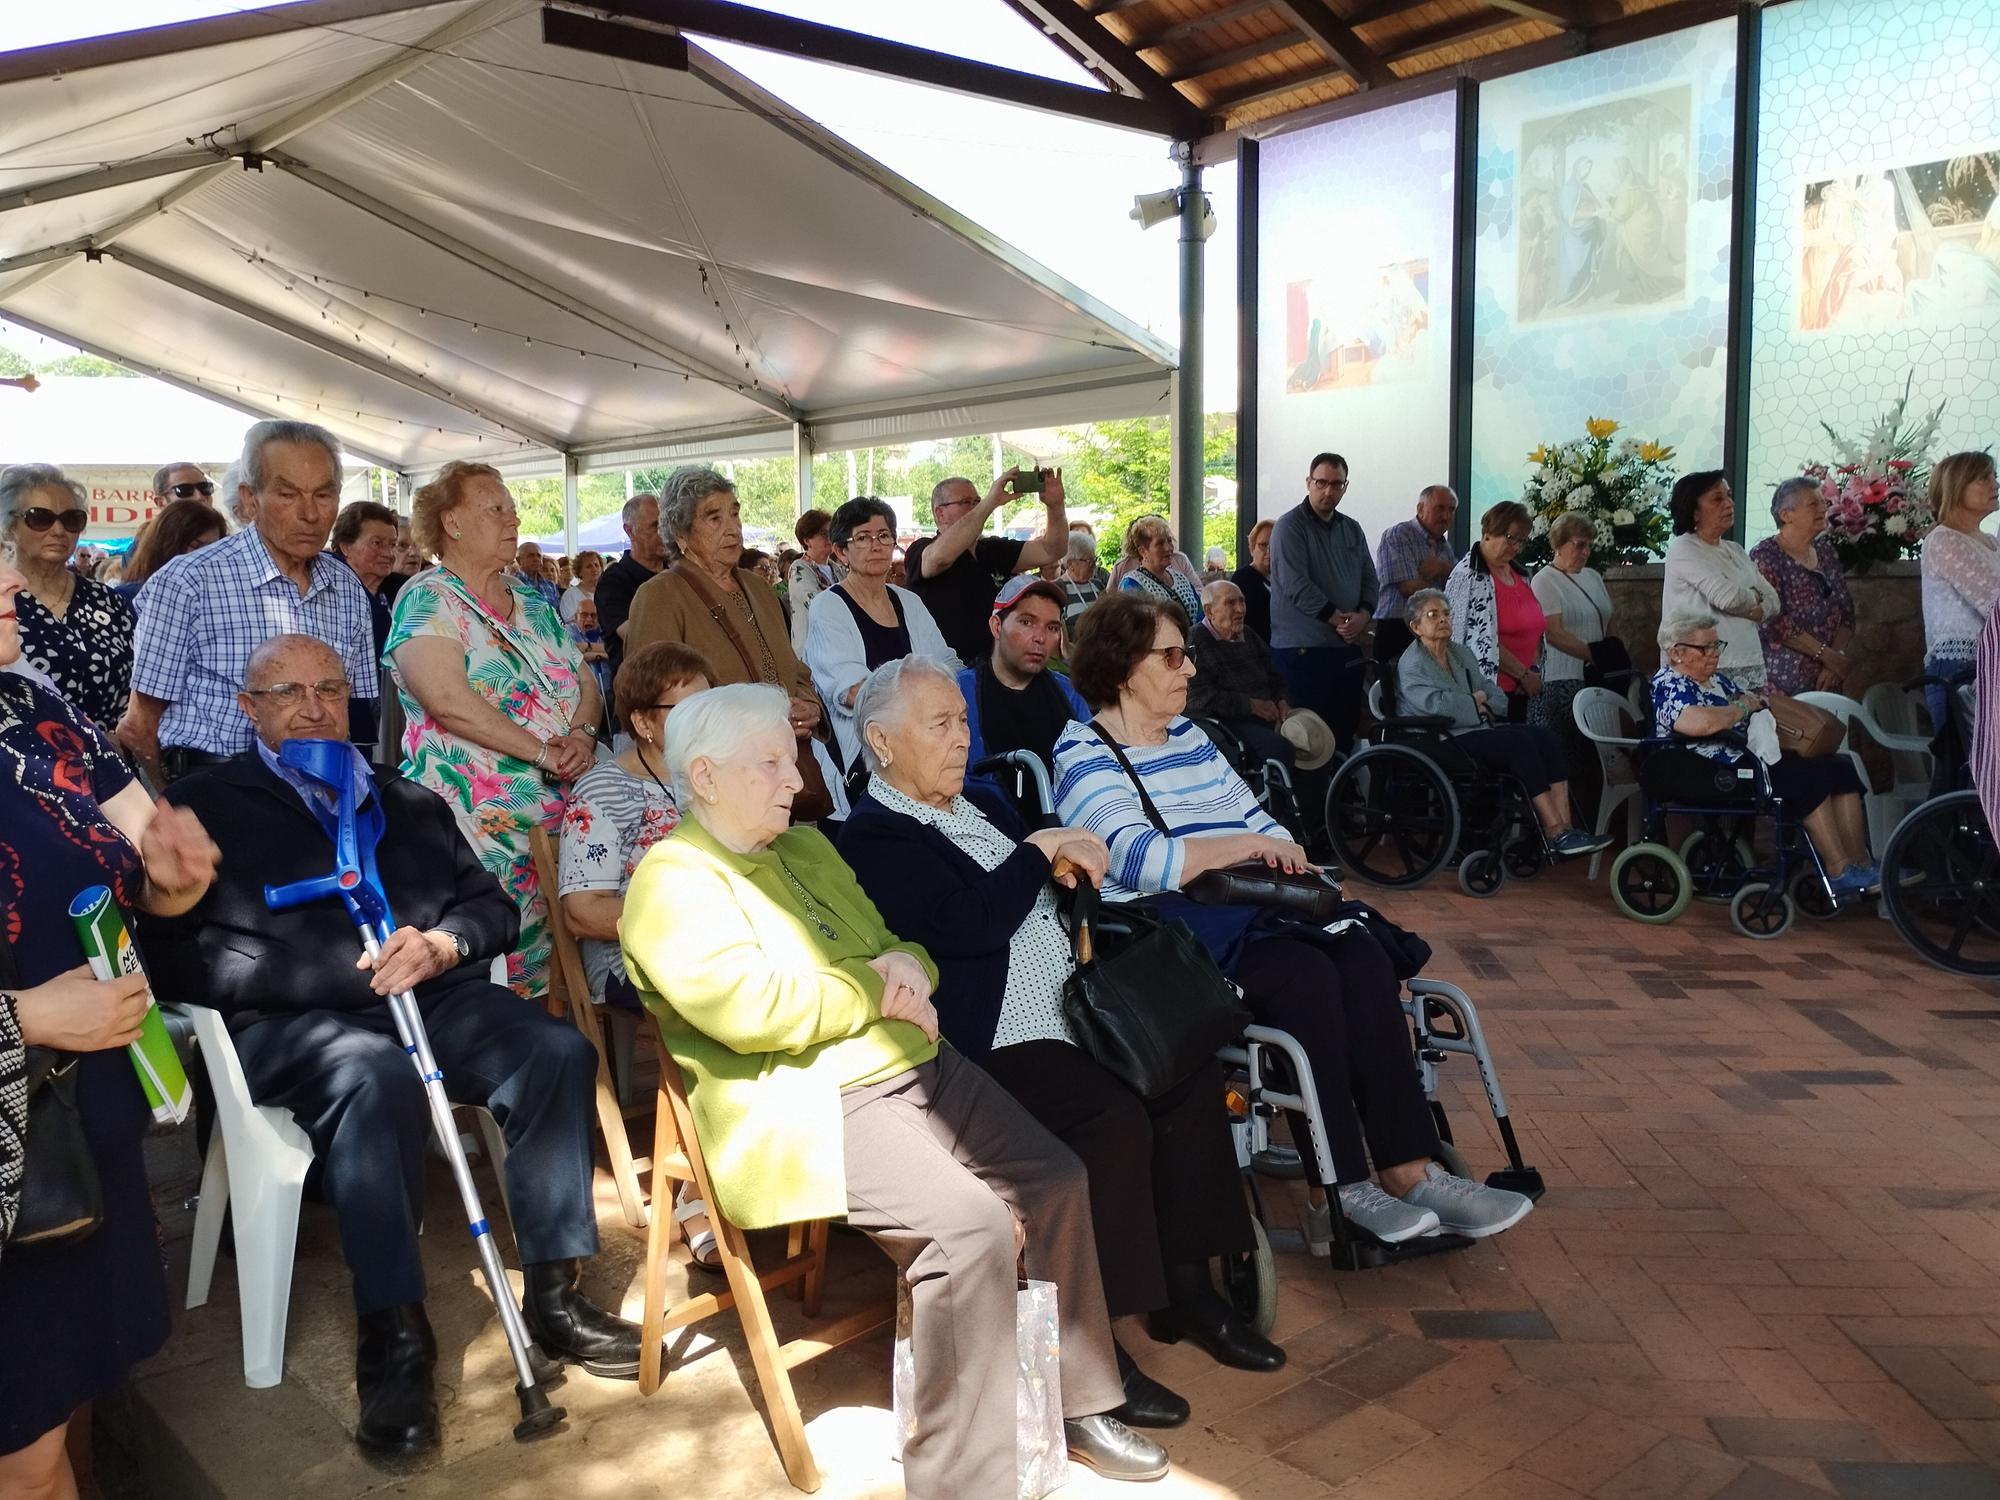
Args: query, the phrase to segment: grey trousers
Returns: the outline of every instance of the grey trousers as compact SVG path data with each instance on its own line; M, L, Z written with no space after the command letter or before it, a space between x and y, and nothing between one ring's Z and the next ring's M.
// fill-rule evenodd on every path
M1057 1284L1064 1416L1077 1417L1109 1411L1124 1401L1098 1267L1085 1168L1078 1159L985 1072L945 1045L934 1060L879 1084L850 1089L842 1095L849 1224L869 1234L900 1268L911 1290L916 1422L902 1461L909 1500L1012 1500L1016 1493L1016 1217L1026 1226L1026 1275Z

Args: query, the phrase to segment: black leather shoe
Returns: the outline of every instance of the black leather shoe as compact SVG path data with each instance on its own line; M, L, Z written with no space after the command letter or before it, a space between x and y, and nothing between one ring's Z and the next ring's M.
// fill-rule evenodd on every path
M525 1292L523 1315L528 1328L542 1352L551 1358L579 1364L586 1372L606 1378L637 1379L640 1366L641 1332L639 1326L599 1309L585 1299L576 1288L580 1262L572 1259L523 1266Z
M1131 1429L1111 1413L1064 1420L1064 1431L1069 1457L1110 1480L1155 1481L1168 1473L1169 1461L1166 1451L1158 1444Z
M407 1457L435 1449L441 1440L433 1380L437 1345L421 1304L406 1304L358 1316L356 1381L361 1411L354 1438L363 1450L383 1456Z
M1124 1403L1109 1414L1130 1427L1163 1429L1179 1427L1187 1422L1191 1414L1189 1403L1182 1397L1146 1375L1122 1346L1113 1343L1125 1397Z
M1170 1308L1150 1315L1149 1330L1157 1341L1172 1343L1184 1336L1225 1366L1254 1371L1276 1371L1286 1363L1285 1350L1256 1332L1255 1328L1214 1290L1205 1262L1201 1264L1171 1264L1166 1268Z

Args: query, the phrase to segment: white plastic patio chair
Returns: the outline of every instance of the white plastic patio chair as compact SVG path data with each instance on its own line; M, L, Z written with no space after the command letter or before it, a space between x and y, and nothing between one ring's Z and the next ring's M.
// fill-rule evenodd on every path
M1642 836L1643 800L1632 752L1641 740L1629 733L1628 713L1632 706L1627 698L1607 688L1590 686L1580 689L1573 701L1572 714L1579 729L1595 747L1599 760L1603 783L1595 832L1606 833L1619 806L1626 807L1627 843L1637 843ZM1586 878L1594 879L1603 855L1601 851L1592 855Z
M193 1233L186 1308L207 1304L226 1211L235 1202L233 1221L246 1385L256 1390L282 1382L289 1301L303 1183L314 1156L310 1141L286 1109L255 1105L221 1013L204 1006L183 1005L206 1063L216 1114L203 1172ZM504 1134L489 1110L474 1109L506 1206ZM495 982L505 982L505 960L494 962Z
M1812 691L1796 695L1798 699L1829 712L1841 721L1847 737L1842 752L1853 766L1864 788L1864 802L1871 848L1877 857L1886 849L1889 838L1904 815L1929 795L1928 776L1920 788L1895 787L1881 794L1873 790L1868 766L1853 742L1856 728L1881 740L1883 736L1869 728L1869 716L1861 704L1846 695L1828 692Z

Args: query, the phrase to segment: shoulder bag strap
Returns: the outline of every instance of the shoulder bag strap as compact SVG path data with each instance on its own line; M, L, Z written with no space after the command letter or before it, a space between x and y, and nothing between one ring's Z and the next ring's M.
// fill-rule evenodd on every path
M736 625L721 600L709 584L698 576L697 571L677 561L671 569L673 575L684 580L702 601L710 617L724 633L739 656L746 672L752 681L763 682L767 680L752 658L751 654Z
M1119 745L1097 720L1093 719L1087 725L1106 746L1135 787L1145 815L1159 833L1168 837L1172 836L1136 771Z

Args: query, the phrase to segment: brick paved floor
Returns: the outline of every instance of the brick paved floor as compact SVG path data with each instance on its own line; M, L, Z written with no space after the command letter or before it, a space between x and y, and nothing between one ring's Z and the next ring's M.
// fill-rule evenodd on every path
M1279 1334L1292 1358L1279 1375L1244 1375L1122 1329L1144 1366L1194 1402L1194 1423L1167 1437L1178 1471L1151 1495L1390 1500L1775 1500L2000 1497L2000 993L1922 966L1869 910L1760 944L1735 936L1721 907L1698 905L1665 929L1626 922L1575 867L1478 903L1441 888L1380 903L1435 944L1434 976L1461 982L1480 1004L1527 1156L1547 1176L1549 1195L1530 1220L1497 1241L1393 1269L1339 1277L1303 1255L1283 1255ZM624 1387L571 1376L572 1433L525 1451L509 1443L498 1334L464 1264L434 1276L433 1305L447 1349L447 1451L409 1474L387 1475L351 1457L350 1328L330 1225L321 1211L304 1229L288 1381L278 1392L245 1392L237 1375L232 1270L219 1267L215 1296L106 1419L116 1438L173 1480L158 1494L277 1494L259 1450L285 1453L289 1500L319 1495L783 1495L789 1492L743 1388L748 1365L732 1329L720 1333L720 1359L692 1347L651 1403ZM871 1339L807 1368L799 1385L832 1496L895 1494L897 1470L884 1459L887 1345ZM1459 1061L1445 1077L1453 1125L1477 1166L1495 1164L1498 1140L1470 1069ZM637 1240L621 1226L608 1231L592 1287L636 1293ZM886 1275L866 1246L843 1246L833 1299L881 1294ZM1069 1495L1130 1495L1076 1471ZM426 1254L465 1259L455 1235Z

